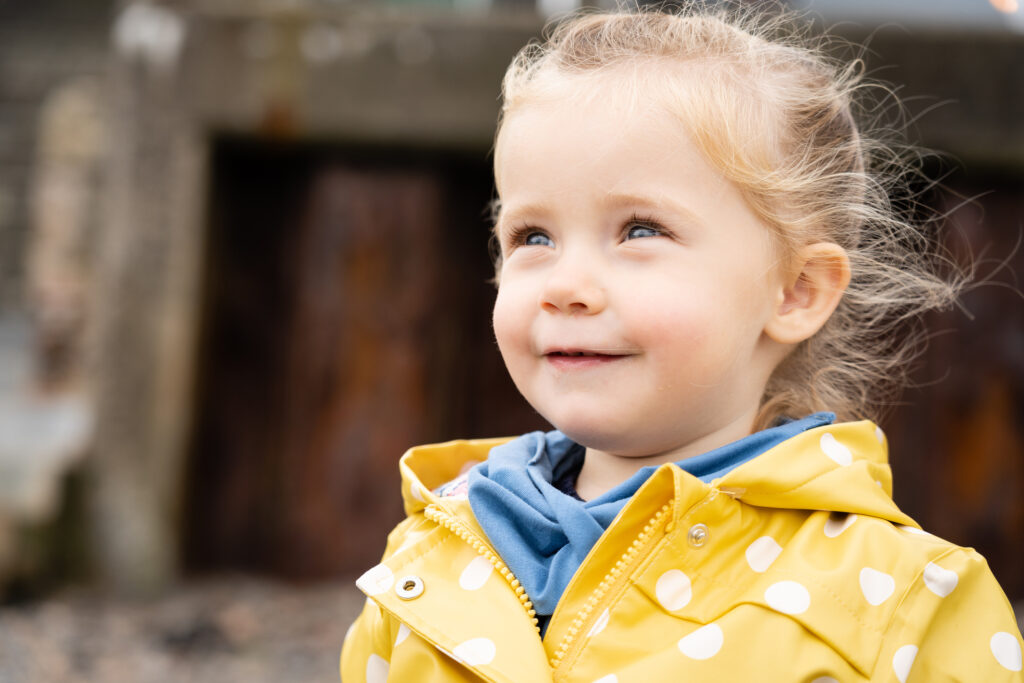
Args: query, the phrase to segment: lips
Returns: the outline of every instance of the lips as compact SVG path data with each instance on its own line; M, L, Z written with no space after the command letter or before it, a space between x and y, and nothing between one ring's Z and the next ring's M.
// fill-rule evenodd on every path
M629 354L576 349L553 349L545 352L544 356L548 363L554 367L562 370L591 368L605 365L628 358Z
M607 344L583 344L577 345L554 344L550 345L541 345L542 355L547 356L567 356L571 357L586 356L623 356L630 355L634 352L628 348L624 348L619 345Z

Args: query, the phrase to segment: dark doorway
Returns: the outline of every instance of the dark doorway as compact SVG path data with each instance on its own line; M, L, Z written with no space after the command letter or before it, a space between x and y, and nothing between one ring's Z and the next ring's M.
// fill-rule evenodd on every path
M184 556L187 571L241 569L297 578L315 578L362 571L379 560L387 531L402 517L397 461L410 445L454 438L509 434L545 427L508 380L492 337L489 320L492 294L486 211L493 187L486 154L289 144L226 137L215 140L212 150L204 305L192 447L185 495Z

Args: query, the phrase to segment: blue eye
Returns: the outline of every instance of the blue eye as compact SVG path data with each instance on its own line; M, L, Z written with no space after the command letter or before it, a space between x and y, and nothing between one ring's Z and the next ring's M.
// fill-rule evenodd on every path
M547 234L537 231L531 231L522 238L522 244L526 246L553 246L553 242Z
M658 229L649 225L639 224L633 224L628 226L625 237L626 240L649 237L656 237L664 234Z

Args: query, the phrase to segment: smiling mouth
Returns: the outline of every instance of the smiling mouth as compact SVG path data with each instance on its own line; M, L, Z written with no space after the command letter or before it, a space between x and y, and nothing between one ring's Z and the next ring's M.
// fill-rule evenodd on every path
M571 357L592 356L597 356L612 355L593 352L577 351L556 351L545 354L549 356Z
M544 357L554 366L560 368L577 368L592 367L602 365L627 358L629 354L606 353L594 351L566 350L558 350L545 353Z

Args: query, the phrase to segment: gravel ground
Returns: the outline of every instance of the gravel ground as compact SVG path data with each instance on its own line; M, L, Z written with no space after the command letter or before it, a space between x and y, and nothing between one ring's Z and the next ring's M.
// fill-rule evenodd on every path
M241 576L184 584L160 599L146 602L112 599L91 593L72 592L30 605L0 608L0 683L204 683L240 681L247 683L337 682L339 653L345 632L365 602L351 580L311 587L295 587Z

